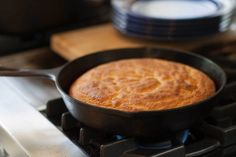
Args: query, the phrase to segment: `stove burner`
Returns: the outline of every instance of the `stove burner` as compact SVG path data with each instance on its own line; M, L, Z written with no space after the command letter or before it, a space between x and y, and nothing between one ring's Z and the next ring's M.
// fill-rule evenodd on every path
M169 149L173 147L176 143L182 144L186 144L187 142L189 143L193 143L194 139L196 141L192 136L192 134L190 130L186 130L184 131L183 131L177 134L176 135L173 139L173 137L165 140L159 141L153 141L147 140L149 141L139 140L137 141L138 145L139 148L148 149L154 149L158 150ZM191 142L188 141L192 140L191 141Z
M158 149L156 150L168 149L172 147L172 143L171 140L166 140L168 141L158 142L139 142L138 146L139 148L150 149Z
M115 139L118 140L122 140L126 138L120 135L115 135Z
M187 131L184 131L178 135L177 136L177 140L178 138L180 142L181 140L181 143L185 144L188 140L188 139L191 135L190 131L189 130L185 130Z
M226 106L232 106L233 103L226 101L220 99L217 107L209 118L216 123L206 121L194 127L179 133L167 140L160 142L161 141L155 142L156 141L149 142L132 138L128 138L120 135L112 135L101 132L87 127L73 118L66 108L61 98L48 102L46 111L42 112L50 120L68 137L77 145L88 153L91 157L135 157L133 156L146 157L152 156L159 157L207 157L211 157L220 156L218 157L228 156L236 153L232 147L236 147L236 127L231 125L222 127L217 121L221 121L221 117L236 117L233 113L234 109ZM229 98L234 95L236 88L236 83L228 85L225 89L224 94Z
M209 58L214 61L222 67L225 71L227 75L229 83L236 80L236 40L230 40L232 41L220 42L204 45L202 46L193 50L192 51L200 54Z

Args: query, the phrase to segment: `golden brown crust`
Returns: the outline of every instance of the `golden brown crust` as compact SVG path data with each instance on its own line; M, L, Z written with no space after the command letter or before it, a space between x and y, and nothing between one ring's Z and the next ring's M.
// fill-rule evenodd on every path
M69 95L83 102L93 105L102 107L131 112L138 111L163 110L177 108L195 103L205 99L212 95L215 91L215 84L207 75L196 69L186 65L174 62L158 59L151 59L147 58L145 59L131 59L116 61L101 65L90 70L77 79L72 85L69 91Z

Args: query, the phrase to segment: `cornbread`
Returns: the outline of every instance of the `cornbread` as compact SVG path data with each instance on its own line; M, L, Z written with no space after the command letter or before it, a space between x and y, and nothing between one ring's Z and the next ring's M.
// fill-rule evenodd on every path
M130 112L140 111L163 110L177 108L193 104L205 99L214 94L216 89L213 81L204 73L190 66L170 61L158 59L144 58L142 59L130 59L115 61L100 65L90 70L82 75L72 84L69 90L69 95L74 98L82 102L101 107Z

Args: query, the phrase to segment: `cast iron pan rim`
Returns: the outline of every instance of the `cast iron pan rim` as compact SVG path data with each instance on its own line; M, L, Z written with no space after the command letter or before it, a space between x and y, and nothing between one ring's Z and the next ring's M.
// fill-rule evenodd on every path
M172 112L191 109L196 106L201 104L202 103L211 99L219 94L224 88L227 80L226 75L222 68L218 65L209 59L197 54L178 49L168 48L163 48L165 47L160 48L154 47L141 47L139 48L128 48L114 49L102 51L98 51L98 52L83 56L65 64L62 69L59 73L56 79L56 83L57 87L61 93L68 98L75 102L77 102L76 105L82 105L89 108L93 109L98 110L101 112L105 112L107 114L124 116L126 117L143 116L143 114L147 114L151 116L154 115L160 114L164 114L168 112ZM95 54L102 53L108 53L112 51L117 51L119 52L124 51L128 51L126 50L130 50L149 51L171 51L174 53L180 53L192 56L200 59L210 63L214 65L219 71L222 75L223 81L221 85L214 94L206 99L200 101L196 103L195 103L185 106L171 109L161 110L142 111L132 112L118 110L102 107L100 107L83 102L76 99L68 95L68 93L64 91L61 87L59 82L58 81L58 76L61 75L61 72L63 69L79 59L86 57L89 57ZM203 70L199 69L197 69L201 71Z

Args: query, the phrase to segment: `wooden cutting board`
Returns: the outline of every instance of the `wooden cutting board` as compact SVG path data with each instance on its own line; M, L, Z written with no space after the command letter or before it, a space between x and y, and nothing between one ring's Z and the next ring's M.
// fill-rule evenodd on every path
M234 31L230 31L209 37L202 38L197 40L182 41L176 42L166 42L145 40L133 38L128 37L123 35L114 29L110 23L106 24L91 27L82 29L74 30L53 35L51 39L51 48L57 53L61 56L68 60L72 60L78 57L103 50L122 48L139 47L144 46L161 47L165 47L181 49L189 51L201 45L214 42L224 42L224 41L236 39L236 34Z

